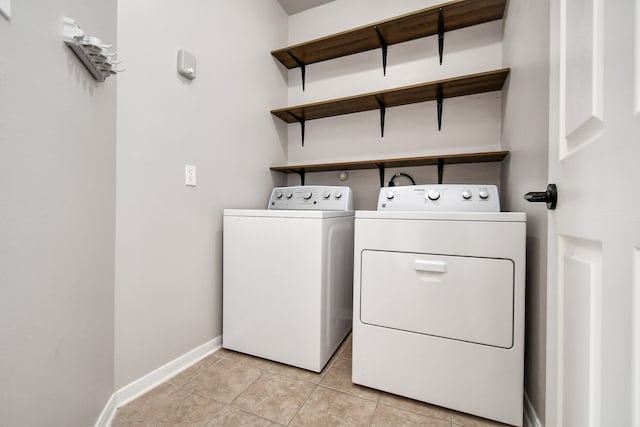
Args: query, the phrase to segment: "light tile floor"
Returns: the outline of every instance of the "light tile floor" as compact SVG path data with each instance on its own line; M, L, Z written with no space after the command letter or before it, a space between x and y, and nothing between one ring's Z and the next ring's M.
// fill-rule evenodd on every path
M261 427L286 425L293 426L370 426L480 427L505 425L353 384L351 380L351 338L348 337L321 373L317 373L222 349L211 355L118 410L113 427L134 426L252 426Z

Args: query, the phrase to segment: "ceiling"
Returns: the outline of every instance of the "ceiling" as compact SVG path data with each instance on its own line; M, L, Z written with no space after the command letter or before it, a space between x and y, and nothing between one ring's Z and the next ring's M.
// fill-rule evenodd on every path
M301 12L330 2L335 0L277 0L278 2L288 15L292 15Z

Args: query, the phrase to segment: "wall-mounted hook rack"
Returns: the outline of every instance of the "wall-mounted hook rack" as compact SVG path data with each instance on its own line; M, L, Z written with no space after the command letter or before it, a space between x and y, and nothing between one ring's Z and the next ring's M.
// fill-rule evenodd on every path
M97 82L104 82L107 77L125 70L115 68L120 62L112 58L117 55L117 52L110 52L106 49L110 49L113 46L109 44L103 44L99 38L85 35L85 33L73 19L66 17L63 20L63 40L70 48L85 66Z

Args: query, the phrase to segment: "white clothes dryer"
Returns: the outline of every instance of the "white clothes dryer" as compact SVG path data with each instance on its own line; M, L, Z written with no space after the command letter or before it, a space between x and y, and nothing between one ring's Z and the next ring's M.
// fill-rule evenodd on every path
M523 376L525 272L525 214L500 212L498 192L496 186L458 185L420 185L418 186L381 188L377 211L356 211L355 236L353 354L353 382L403 396L521 427L523 414Z
M351 188L342 186L299 186L273 189L267 210L229 209L224 210L223 234L223 347L229 349L317 372L321 371L352 327L353 236L354 218Z

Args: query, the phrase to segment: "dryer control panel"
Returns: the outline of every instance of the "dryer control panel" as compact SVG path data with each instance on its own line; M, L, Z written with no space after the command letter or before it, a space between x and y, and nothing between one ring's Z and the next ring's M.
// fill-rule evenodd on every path
M353 209L352 194L351 188L347 186L292 186L290 187L277 187L273 189L269 200L268 209L285 210L312 210L335 211L349 211Z
M384 187L380 189L377 207L378 211L426 211L449 212L500 212L500 204L498 190L496 185L458 184L429 184L423 185Z

